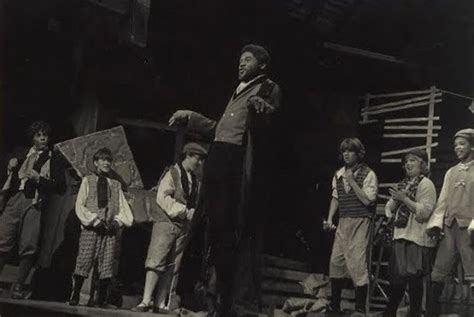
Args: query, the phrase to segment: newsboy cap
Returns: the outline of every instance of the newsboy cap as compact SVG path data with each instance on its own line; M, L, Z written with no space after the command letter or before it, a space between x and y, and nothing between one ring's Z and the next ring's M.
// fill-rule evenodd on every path
M466 129L459 130L455 135L454 137L456 138L458 137L462 137L470 141L474 140L474 129L470 128L466 128Z
M183 153L196 154L202 155L203 156L207 156L208 151L207 150L205 147L199 144L194 142L192 142L185 144L185 146L183 148Z

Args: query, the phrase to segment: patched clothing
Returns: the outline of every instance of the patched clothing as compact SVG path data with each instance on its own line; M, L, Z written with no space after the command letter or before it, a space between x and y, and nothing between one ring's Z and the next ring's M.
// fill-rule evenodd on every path
M83 178L76 202L76 213L83 226L79 242L79 250L76 262L75 274L80 276L87 277L96 261L98 266L99 278L102 279L110 278L114 275L113 268L114 258L116 250L117 235L112 235L100 234L94 229L94 225L102 221L109 223L116 221L122 226L131 226L133 221L133 216L129 206L123 194L120 182L107 178L108 188L107 192L108 198L107 206L103 208L98 207L97 189L98 179L98 175L91 175Z

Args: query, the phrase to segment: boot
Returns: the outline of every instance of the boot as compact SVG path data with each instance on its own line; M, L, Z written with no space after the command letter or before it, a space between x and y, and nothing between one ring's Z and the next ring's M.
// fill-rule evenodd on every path
M82 288L83 284L85 278L81 276L77 275L74 275L73 277L74 281L73 292L70 301L69 300L69 305L74 306L78 305L80 297L80 292Z
M110 279L108 278L106 279L100 279L99 281L99 285L97 297L95 303L94 307L95 306L103 308L107 306L108 304L108 297L110 283Z
M365 286L356 287L355 290L355 304L356 312L358 313L365 314L366 310L366 301L367 295L368 285L363 285Z
M389 299L386 309L383 315L383 317L395 317L397 314L398 307L404 295L406 287L406 283L399 283L401 284L391 282L390 286Z
M341 311L340 307L341 299L341 294L343 287L344 283L344 279L335 278L331 278L331 301L329 307L329 312L336 313L340 313Z
M440 311L439 299L441 295L444 288L444 283L440 282L431 282L431 287L429 291L429 296L426 298L428 299L427 306L427 310L425 316L428 317L435 317L439 316Z

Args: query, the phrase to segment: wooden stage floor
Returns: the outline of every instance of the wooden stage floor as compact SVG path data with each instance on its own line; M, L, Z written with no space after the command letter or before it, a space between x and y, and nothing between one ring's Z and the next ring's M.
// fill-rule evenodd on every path
M83 316L106 317L114 316L121 317L168 317L175 316L177 315L172 315L149 313L143 313L133 312L129 310L117 309L105 309L82 306L70 306L66 303L29 300L17 300L4 298L0 298L0 317L30 317L34 316L45 317L74 316ZM188 316L196 316L199 314L190 314Z

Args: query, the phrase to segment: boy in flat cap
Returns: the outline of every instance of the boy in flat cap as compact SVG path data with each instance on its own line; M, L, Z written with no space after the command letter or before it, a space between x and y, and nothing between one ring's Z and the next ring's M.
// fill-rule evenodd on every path
M161 301L163 297L161 293L165 291L169 292L169 302L176 293L178 274L190 227L190 223L193 217L199 193L200 183L197 179L195 173L202 166L208 151L198 143L187 143L183 149L183 160L165 169L159 181L156 201L162 212L154 224L145 265L146 271L145 283L142 301L132 310L143 312L152 309L156 312L164 312ZM154 307L152 307L152 295L158 283L160 277L170 265L174 265L172 283L158 290L155 298ZM179 308L168 305L169 309Z
M335 237L330 262L330 272L332 295L330 307L331 312L340 312L341 293L345 278L350 277L355 285L356 311L360 313L365 313L365 307L367 288L369 282L367 256L369 240L371 218L373 214L377 193L378 183L376 175L363 161L365 149L359 138L347 138L340 144L340 152L345 165L336 172L332 182L333 193L328 217L324 224L325 228L331 230L337 229L333 222L333 217L338 209L340 218Z
M454 151L459 160L458 164L450 168L446 173L435 211L427 226L428 234L433 237L439 237L444 232L444 237L440 242L433 270L431 276L432 284L427 316L437 316L439 311L438 300L444 287L444 282L451 276L460 258L463 269L465 280L472 284L474 280L474 247L472 243L474 232L474 129L464 129L457 132L454 137Z

